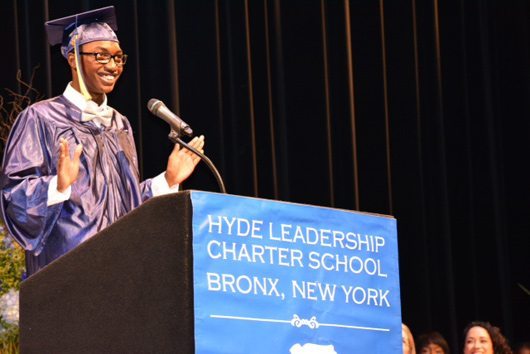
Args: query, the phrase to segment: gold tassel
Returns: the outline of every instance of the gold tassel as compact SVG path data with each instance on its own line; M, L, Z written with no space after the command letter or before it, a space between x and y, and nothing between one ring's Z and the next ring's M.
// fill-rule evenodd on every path
M79 35L75 35L73 42L74 52L76 65L77 69L77 73L80 89L82 94L87 101L91 100L92 98L86 87L84 79L82 72L82 68L80 64L80 56L78 52L77 40L78 36Z

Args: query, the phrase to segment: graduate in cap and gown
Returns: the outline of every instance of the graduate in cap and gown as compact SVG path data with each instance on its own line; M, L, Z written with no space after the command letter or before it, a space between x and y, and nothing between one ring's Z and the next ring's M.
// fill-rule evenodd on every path
M107 104L107 94L111 92L124 69L128 57L122 50L115 32L117 28L115 13L112 6L47 22L45 26L50 44L61 44L61 53L66 58L72 74L72 80L66 87L62 95L35 103L21 112L11 130L4 154L1 182L1 206L3 217L9 232L26 251L26 265L29 276L88 239L151 197L177 191L179 185L192 173L200 158L177 144L169 156L166 171L156 177L140 182L137 157L131 126L126 117ZM189 145L203 152L204 140L203 136L193 138Z

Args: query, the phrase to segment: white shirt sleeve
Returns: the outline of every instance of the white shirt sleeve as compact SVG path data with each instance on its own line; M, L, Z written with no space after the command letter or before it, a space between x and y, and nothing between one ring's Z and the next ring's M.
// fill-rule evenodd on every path
M154 197L167 194L174 193L179 191L179 184L170 187L167 182L166 178L165 177L165 172L164 172L153 178L151 182L151 186L152 192Z
M69 199L71 195L71 186L70 186L63 192L59 192L57 189L57 176L54 176L50 181L48 189L48 193L47 206L49 206L61 203Z

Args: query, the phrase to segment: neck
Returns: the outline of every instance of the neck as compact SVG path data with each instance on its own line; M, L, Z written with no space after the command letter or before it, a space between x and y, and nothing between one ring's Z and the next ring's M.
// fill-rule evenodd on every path
M92 101L93 101L99 105L101 105L104 101L104 94L95 94L91 92L90 93L91 97ZM72 83L72 87L77 91L81 93L81 90L79 84L77 80L73 80Z
M92 100L98 104L99 105L100 105L104 102L104 98L103 94L97 95L95 95L91 93Z

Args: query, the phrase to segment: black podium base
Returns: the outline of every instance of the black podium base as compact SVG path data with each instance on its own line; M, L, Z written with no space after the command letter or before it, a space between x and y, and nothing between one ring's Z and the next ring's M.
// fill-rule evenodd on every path
M81 353L194 353L193 302L191 205L189 191L152 199L91 239L57 260L22 283L20 300L21 316L20 324L22 353L54 354Z

